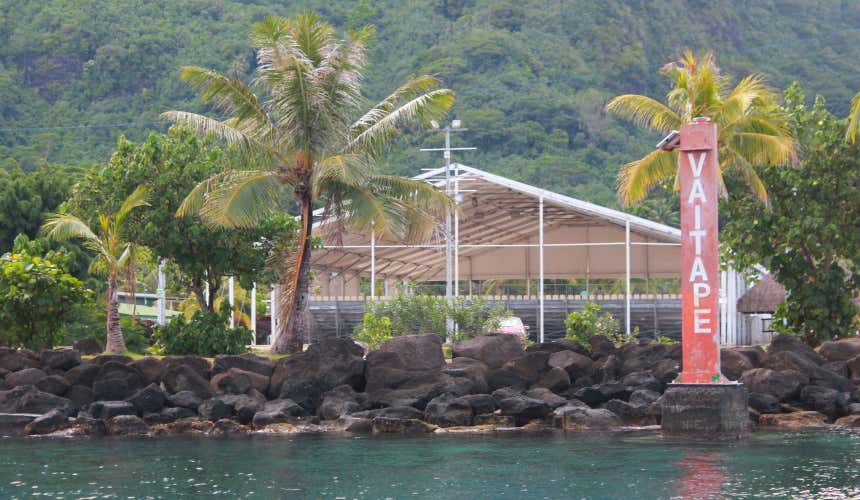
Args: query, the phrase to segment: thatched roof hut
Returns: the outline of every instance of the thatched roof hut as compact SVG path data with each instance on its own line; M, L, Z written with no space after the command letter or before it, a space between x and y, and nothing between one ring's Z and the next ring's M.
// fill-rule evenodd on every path
M778 305L786 296L786 292L782 285L781 285L774 280L771 274L765 274L759 282L745 293L737 302L737 309L739 313L752 314L773 313Z

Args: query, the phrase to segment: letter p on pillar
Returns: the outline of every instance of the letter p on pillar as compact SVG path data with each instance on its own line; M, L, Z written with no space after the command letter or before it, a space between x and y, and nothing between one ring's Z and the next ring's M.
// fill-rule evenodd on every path
M693 292L694 306L699 307L701 299L709 297L711 293L711 288L709 284L700 282L698 283L693 283Z

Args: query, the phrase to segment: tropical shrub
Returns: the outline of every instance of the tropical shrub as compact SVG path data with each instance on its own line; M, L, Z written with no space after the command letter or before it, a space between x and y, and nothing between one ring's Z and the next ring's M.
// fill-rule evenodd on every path
M252 332L244 327L230 328L226 326L229 322L230 311L226 308L218 313L210 313L196 312L190 320L186 320L183 316L177 316L167 325L155 328L152 337L155 344L153 350L159 354L170 355L195 355L211 357L220 354L240 354L248 350L247 346L252 342Z
M366 311L362 324L356 326L355 333L353 337L354 339L367 345L369 350L377 350L383 343L392 338L391 327L391 319L386 316L378 316Z
M593 302L585 302L581 312L571 312L565 320L566 338L577 341L580 345L590 349L589 339L594 335L603 336L611 340L616 344L620 344L628 340L620 331L619 323L607 312L602 312L602 306Z
M63 256L50 252L44 257L32 255L26 250L4 254L0 259L0 344L25 347L33 349L51 348L61 340L61 329L75 318L76 306L89 302L92 294L90 290L85 289L81 281L67 273L61 264Z

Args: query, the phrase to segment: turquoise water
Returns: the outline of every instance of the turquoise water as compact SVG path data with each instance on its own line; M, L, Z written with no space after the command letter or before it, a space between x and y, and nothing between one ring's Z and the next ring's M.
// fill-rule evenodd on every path
M727 444L682 443L664 440L655 434L572 436L434 436L418 438L297 436L293 437L262 437L222 440L195 438L126 439L0 439L0 499L36 496L51 498L161 498L218 496L228 498L622 498L626 499L735 497L812 498L860 497L860 433L818 432L812 433L757 433L744 442Z

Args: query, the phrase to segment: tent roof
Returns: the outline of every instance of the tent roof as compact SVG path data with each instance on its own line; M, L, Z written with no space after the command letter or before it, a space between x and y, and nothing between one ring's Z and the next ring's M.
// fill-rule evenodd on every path
M457 182L461 194L459 232L460 279L536 278L539 274L539 199L544 201L545 278L597 277L623 277L625 273L625 227L629 222L631 246L631 274L635 277L678 277L680 266L680 230L622 212L549 191L461 164L451 164L451 182ZM445 272L444 238L438 237L419 246L405 246L404 242L376 240L375 245L375 268L378 277L419 281L443 280ZM318 271L366 276L370 274L370 235L351 231L342 234L340 245L324 234L327 221L316 224L323 235L324 248L314 252L312 267ZM444 189L445 166L414 177Z

